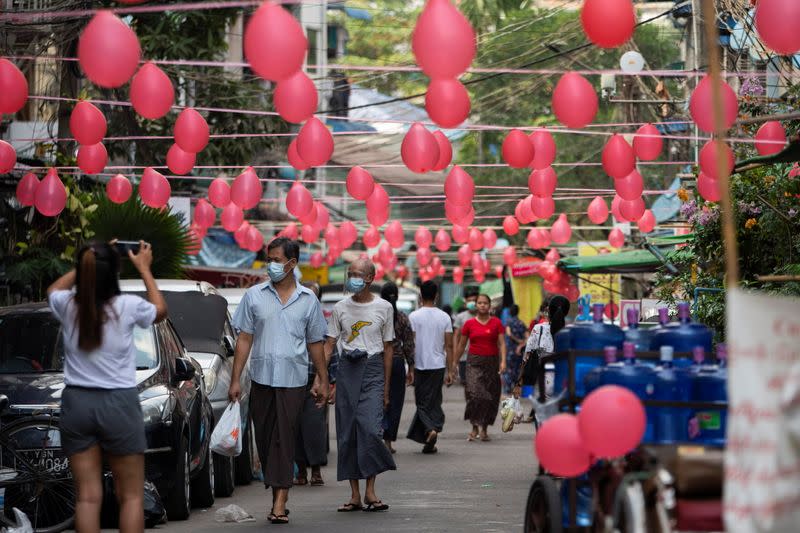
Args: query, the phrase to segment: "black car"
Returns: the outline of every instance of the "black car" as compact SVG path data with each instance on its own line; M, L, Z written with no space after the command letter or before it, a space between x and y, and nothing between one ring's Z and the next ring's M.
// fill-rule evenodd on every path
M137 380L144 420L148 447L145 453L146 478L154 483L162 497L170 520L182 520L188 518L191 506L210 507L214 501L214 471L209 444L214 421L211 404L206 394L200 365L189 357L183 344L170 321L166 320L146 328L135 328L133 336L137 354ZM57 413L64 384L63 369L63 346L59 323L51 313L45 302L0 308L0 392L10 399L10 407L4 414L3 423L32 413L51 410Z

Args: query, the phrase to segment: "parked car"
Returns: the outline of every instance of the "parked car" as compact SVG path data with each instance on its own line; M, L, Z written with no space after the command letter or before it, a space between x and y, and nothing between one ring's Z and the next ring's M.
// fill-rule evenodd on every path
M206 392L211 402L216 423L228 405L228 393L232 372L236 333L231 324L226 300L218 295L217 289L208 283L188 280L157 280L157 284L167 302L171 321L186 346L190 356L198 362L203 370ZM242 453L236 458L212 453L215 470L215 487L217 497L227 497L233 493L236 484L242 485L250 483L254 476L254 465L258 464L254 435L249 417L249 397L251 381L248 364L243 372L240 380L242 395L239 404L244 428ZM121 280L120 285L123 292L143 293L145 289L141 280Z
M145 474L147 479L155 483L163 499L170 520L183 520L189 517L191 506L208 507L214 504L214 468L209 443L214 422L211 403L206 395L201 366L189 357L181 340L170 321L166 320L145 328L135 328L133 334L136 351L136 378L146 430ZM4 416L11 419L44 410L58 411L64 386L63 365L63 345L60 326L46 302L0 308L0 393L8 397L11 405Z
M217 293L224 297L228 303L228 311L231 317L233 317L238 306L248 288L221 288L217 289Z

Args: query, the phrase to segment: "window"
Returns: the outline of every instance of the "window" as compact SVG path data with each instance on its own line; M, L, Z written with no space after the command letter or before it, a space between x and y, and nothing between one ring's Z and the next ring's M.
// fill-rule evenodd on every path
M308 55L307 57L308 65L319 65L318 47L319 35L319 30L307 29L308 44ZM316 73L316 69L308 69L309 74Z
M59 372L63 371L63 345L60 332L60 323L49 313L40 312L0 316L0 373L28 373Z

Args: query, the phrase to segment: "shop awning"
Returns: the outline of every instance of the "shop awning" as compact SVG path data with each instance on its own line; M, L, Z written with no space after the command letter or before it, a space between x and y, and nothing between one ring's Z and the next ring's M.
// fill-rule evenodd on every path
M634 250L632 251L592 256L574 256L565 258L558 262L558 266L569 273L575 274L582 273L630 273L653 272L663 264L657 257L647 250Z

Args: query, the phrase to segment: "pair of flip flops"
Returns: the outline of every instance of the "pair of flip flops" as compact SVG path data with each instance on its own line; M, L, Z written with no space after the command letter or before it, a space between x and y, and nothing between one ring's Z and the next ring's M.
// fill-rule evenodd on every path
M348 502L338 509L337 512L354 512L356 511L373 512L385 511L389 509L389 505L385 504L380 500L372 502L365 502L366 506L359 503Z

